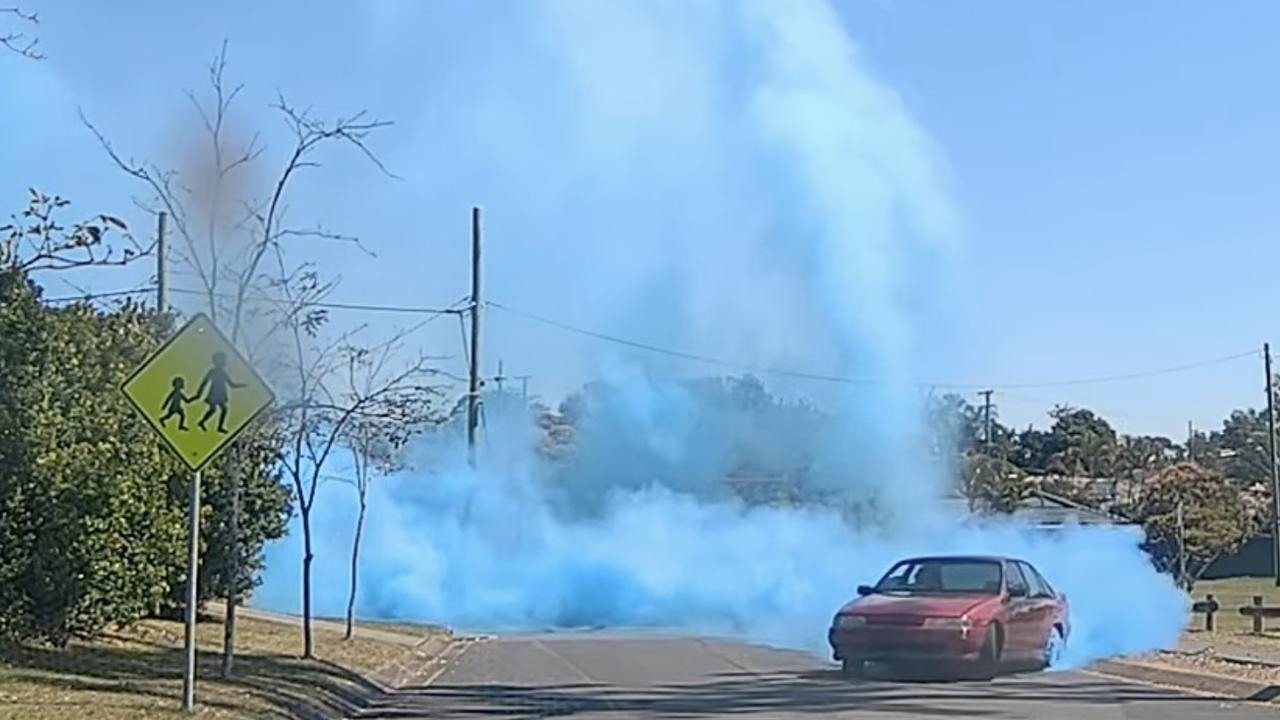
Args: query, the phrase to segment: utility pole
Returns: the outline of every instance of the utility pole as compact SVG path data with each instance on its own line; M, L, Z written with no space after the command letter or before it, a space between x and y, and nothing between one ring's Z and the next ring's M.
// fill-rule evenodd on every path
M521 392L522 400L528 401L528 381L531 375L516 375L514 376L506 375L504 369L504 361L500 359L498 363L498 370L497 374L493 379L498 388L499 396L505 398L504 390L506 381L517 380L521 381Z
M984 397L984 442L988 456L992 447L991 398L993 391L989 389L978 392Z
M1193 422L1188 419L1187 427L1188 431L1187 438L1187 460L1194 463L1195 459L1193 447L1194 435Z
M1277 467L1276 430L1275 419L1272 364L1269 343L1264 343L1264 364L1266 376L1267 408L1269 433L1268 437L1273 511L1272 525L1273 547L1273 568L1276 586L1280 588L1280 474Z
M166 231L167 215L166 211L159 211L158 216L157 239L157 313L162 314L167 312L169 307L168 298L167 267L167 242Z
M468 458L470 465L474 468L476 463L475 452L476 436L479 422L479 407L481 383L480 376L481 286L481 240L482 236L481 217L481 208L473 206L472 215L472 285L470 309L471 319L469 365L469 384L467 426Z
M1177 505L1176 512L1177 533L1178 541L1178 569L1177 582L1180 587L1186 588L1186 568L1185 535L1184 506L1183 500L1180 498Z

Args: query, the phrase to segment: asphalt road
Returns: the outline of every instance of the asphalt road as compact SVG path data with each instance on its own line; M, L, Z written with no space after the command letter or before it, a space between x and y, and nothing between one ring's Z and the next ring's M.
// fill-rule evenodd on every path
M364 718L574 718L739 718L755 720L783 718L1026 718L1032 720L1210 720L1280 719L1280 712L1266 706L1230 702L1144 686L1088 673L1036 673L1002 677L992 682L953 682L849 681L830 665L811 656L723 641L691 638L606 634L556 635L507 637L473 644L435 681L424 687L406 689L360 716Z

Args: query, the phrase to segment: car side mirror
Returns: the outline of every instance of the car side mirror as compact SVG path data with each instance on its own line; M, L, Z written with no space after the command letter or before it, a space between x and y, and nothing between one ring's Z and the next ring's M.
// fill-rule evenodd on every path
M856 590L857 594L864 597L872 594L873 590L870 586L866 585L859 585Z

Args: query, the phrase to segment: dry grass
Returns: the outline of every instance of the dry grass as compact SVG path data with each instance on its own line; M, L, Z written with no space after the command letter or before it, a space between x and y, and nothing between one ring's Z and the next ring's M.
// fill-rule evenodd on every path
M355 624L356 628L372 629L421 638L425 638L445 632L442 627L430 624L396 621L370 620L357 620ZM330 618L328 622L345 623L342 618Z
M180 710L183 657L183 625L177 621L148 620L90 642L74 642L63 650L27 647L0 652L0 719L52 720L65 718L79 720L187 717ZM315 629L317 661L300 660L301 636L297 627L245 617L239 621L239 649L235 677L229 681L218 680L222 631L220 621L201 622L198 629L199 662L197 692L198 716L219 719L250 718L341 717L363 696L377 691L367 678L402 657L405 646L358 637L346 642L331 629Z

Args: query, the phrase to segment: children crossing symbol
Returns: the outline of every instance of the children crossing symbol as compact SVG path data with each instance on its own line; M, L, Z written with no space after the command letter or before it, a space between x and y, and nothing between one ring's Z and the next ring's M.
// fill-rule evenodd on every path
M172 337L124 382L123 391L138 411L192 471L201 469L273 402L272 391L205 314L196 316ZM196 391L187 394L192 385Z

